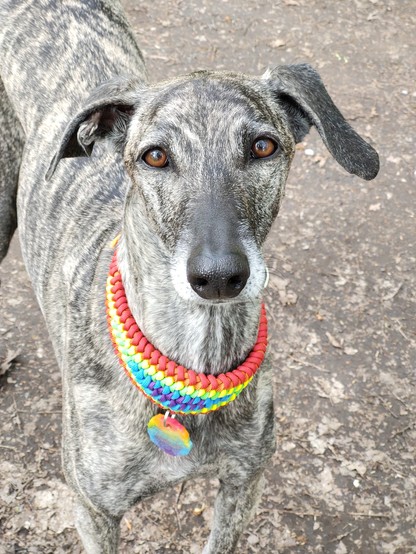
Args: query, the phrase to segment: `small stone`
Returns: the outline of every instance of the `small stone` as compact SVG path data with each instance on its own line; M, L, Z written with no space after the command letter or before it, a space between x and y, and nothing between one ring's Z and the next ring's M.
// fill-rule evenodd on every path
M305 155L310 156L314 156L314 150L308 148L304 150Z

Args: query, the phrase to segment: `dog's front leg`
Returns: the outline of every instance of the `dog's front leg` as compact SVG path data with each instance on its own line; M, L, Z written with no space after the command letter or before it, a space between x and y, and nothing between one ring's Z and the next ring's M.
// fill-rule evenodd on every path
M215 503L214 516L212 527L208 542L203 551L203 554L230 554L234 552L239 538L249 522L259 502L263 488L264 481L263 470L244 482L238 484L234 483L221 482L220 490Z
M87 554L117 554L120 535L120 518L114 517L97 510L90 506L86 506L82 501L78 500L75 509L75 524L82 541L85 550Z

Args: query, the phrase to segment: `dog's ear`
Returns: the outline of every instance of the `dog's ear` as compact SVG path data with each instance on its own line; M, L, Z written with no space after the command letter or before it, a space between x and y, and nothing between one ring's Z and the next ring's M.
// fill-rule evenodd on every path
M122 78L118 78L107 82L96 88L87 100L83 108L68 124L60 141L58 149L52 160L46 175L46 180L50 180L54 173L59 162L63 158L67 158L91 155L95 141L108 137L119 151L124 146L129 122L134 112L134 107L137 102L139 90L144 88L143 82L135 81Z
M379 160L377 152L351 128L333 102L324 86L318 73L310 66L306 64L297 65L281 66L266 72L263 77L280 104L287 113L292 132L296 142L300 142L308 132L312 124L316 127L324 143L337 162L349 172L367 180L375 178L379 170Z

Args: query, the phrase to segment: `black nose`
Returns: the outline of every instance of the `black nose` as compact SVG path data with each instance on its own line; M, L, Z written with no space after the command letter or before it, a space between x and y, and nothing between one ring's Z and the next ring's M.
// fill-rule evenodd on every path
M238 296L245 286L250 274L249 264L246 256L241 253L231 253L217 257L209 255L199 254L190 257L187 264L187 278L193 290L202 298L211 300L220 299L229 299Z

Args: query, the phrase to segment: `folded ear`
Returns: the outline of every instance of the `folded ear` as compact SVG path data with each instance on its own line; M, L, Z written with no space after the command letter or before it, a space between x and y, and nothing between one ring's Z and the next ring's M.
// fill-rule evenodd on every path
M297 65L281 66L266 72L263 77L281 105L285 110L288 116L290 126L296 142L300 142L309 130L311 125L315 126L329 151L339 164L349 172L367 180L375 178L379 170L379 160L377 152L351 128L333 102L324 86L318 73L310 66L306 64Z
M144 88L142 82L120 78L116 78L101 85L95 89L87 100L83 108L68 124L59 143L58 149L52 160L46 175L46 180L50 180L54 173L59 162L63 158L67 158L91 155L95 141L109 137L118 150L124 146L129 122L134 112L134 107L138 100L139 91Z

